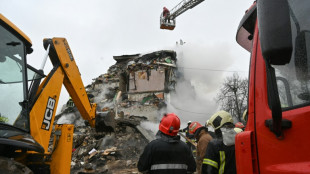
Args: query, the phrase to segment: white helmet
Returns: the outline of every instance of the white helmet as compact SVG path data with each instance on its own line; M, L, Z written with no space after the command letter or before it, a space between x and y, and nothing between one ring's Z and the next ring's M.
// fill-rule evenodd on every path
M243 116L242 117L244 121L247 121L247 116L248 114L247 109L243 112Z
M205 124L205 128L206 127L210 125L209 123L209 120L207 120Z
M213 114L209 120L208 125L211 125L214 129L215 130L219 129L220 128L226 123L231 123L233 124L232 116L227 112L225 111L218 111L220 112L216 112L214 115Z

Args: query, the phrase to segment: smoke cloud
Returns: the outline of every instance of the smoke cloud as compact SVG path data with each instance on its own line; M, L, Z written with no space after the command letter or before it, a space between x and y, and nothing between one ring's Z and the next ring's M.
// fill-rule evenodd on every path
M178 71L183 74L183 78L178 79L177 86L176 84L175 92L171 92L170 96L167 103L167 112L174 112L180 117L183 127L185 127L188 121L197 121L203 125L215 112L219 110L219 107L214 99L218 91L222 84L225 77L226 70L233 63L233 59L231 55L229 46L225 44L202 45L194 44L186 44L182 45L177 45L174 49L177 53L177 59Z
M74 124L75 127L84 126L85 126L85 121L81 116L78 111L77 112L65 114L60 117L57 122L57 124Z

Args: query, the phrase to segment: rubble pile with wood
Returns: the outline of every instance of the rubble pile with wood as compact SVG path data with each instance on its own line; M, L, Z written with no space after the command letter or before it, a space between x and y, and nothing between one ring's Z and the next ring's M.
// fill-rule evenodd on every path
M110 131L101 132L97 132L95 128L91 128L81 117L73 103L69 100L62 110L62 113L56 116L55 122L62 123L68 123L75 124L74 137L71 167L71 173L81 174L86 173L138 173L137 167L137 162L141 153L148 142L155 138L155 133L140 126L141 121L150 121L154 122L158 121L159 111L166 107L166 97L170 91L174 89L177 77L176 70L176 53L173 51L165 50L143 55L138 54L132 55L114 56L116 63L109 68L107 73L101 75L94 79L93 83L87 86L86 89L91 102L97 103L97 112L101 112L113 118L114 123L111 127Z
M116 128L114 133L97 133L94 129L87 126L81 127L76 128L74 134L74 138L72 158L71 167L71 173L138 173L136 167L138 159L143 150L144 147L147 143L147 141L135 127L135 124L139 124L139 120L134 120L118 119Z

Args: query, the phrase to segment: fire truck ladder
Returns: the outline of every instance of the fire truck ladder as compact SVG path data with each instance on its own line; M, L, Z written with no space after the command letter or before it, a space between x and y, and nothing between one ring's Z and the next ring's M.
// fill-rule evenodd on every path
M176 22L175 21L176 17L177 17L189 9L193 8L194 7L204 1L205 0L183 0L172 9L170 11L170 15L166 18L169 20L165 20L164 16L163 18L163 13L161 13L160 20L160 28L163 29L173 30L175 27ZM169 21L170 19L170 23Z

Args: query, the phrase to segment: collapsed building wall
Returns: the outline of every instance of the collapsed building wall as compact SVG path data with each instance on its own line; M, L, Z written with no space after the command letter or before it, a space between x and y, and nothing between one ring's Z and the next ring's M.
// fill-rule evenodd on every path
M143 55L138 54L117 56L113 56L116 63L109 68L107 73L103 74L96 78L90 87L92 91L96 91L99 95L104 89L106 101L105 99L104 102L99 101L99 104L108 102L113 103L109 106L112 107L122 114L128 116L132 115L139 116L144 116L151 121L157 121L158 119L159 111L165 107L166 97L170 91L174 89L176 81L176 52L169 50L162 50ZM118 91L121 91L121 97L116 102L116 96Z

